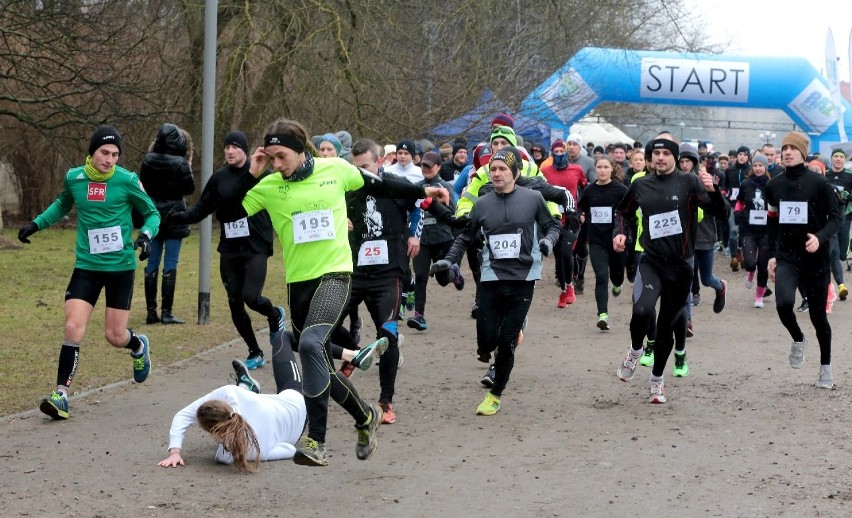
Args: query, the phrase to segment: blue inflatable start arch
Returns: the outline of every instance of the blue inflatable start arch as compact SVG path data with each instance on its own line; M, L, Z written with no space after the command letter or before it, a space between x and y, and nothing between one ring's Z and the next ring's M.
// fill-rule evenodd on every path
M700 54L687 54L588 47L583 49L527 96L521 104L521 112L557 130L567 131L572 124L601 102L657 103L664 104L774 109L782 110L810 135L812 151L819 151L821 143L829 146L840 141L838 123L829 89L824 79L805 58L750 57ZM843 122L847 134L852 134L852 107L843 99Z

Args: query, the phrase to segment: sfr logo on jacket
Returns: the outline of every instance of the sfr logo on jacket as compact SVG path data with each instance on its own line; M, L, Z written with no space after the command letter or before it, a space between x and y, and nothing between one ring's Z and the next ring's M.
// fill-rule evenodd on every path
M87 200L90 201L100 202L104 202L105 200L106 183L90 182L88 187L87 194Z

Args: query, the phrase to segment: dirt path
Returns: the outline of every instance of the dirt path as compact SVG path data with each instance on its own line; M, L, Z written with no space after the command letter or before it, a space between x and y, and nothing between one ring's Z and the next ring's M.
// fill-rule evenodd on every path
M355 434L348 417L338 406L331 407L328 446L332 456L330 468L304 468L287 461L266 463L258 475L240 475L234 468L213 464L214 442L196 428L190 431L185 446L186 467L166 470L155 466L164 457L172 414L197 396L228 382L230 359L245 352L242 343L222 346L184 364L155 371L144 385L117 385L71 401L71 420L53 423L34 411L0 420L3 516L374 516L811 516L849 516L852 512L849 373L852 301L838 302L833 315L835 390L825 391L812 387L818 373L818 347L806 315L797 314L810 341L803 370L790 370L787 359L789 340L775 313L773 297L762 311L753 308L740 274L732 274L719 260L715 269L731 282L728 308L714 316L706 287L705 302L693 311L697 335L688 341L690 377L675 380L667 367L667 405L648 405L647 368L626 384L613 374L628 345L629 295L611 300L612 332L597 331L590 271L587 293L566 310L556 309L557 289L549 278L537 287L529 326L498 416L487 418L473 415L485 392L478 382L485 367L475 359L474 322L467 317L473 292L430 286L426 333L405 329L404 365L397 380L397 424L380 428L378 452L365 463L354 456ZM373 370L353 378L361 394L372 400L378 396L378 371ZM274 387L270 366L257 374L264 387Z

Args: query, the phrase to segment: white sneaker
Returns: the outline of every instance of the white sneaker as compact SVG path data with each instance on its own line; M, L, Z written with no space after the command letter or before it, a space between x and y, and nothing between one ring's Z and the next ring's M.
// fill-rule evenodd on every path
M831 365L821 365L818 379L815 384L816 387L827 389L833 389L833 378Z
M744 284L747 289L752 289L754 286L754 272L750 273L747 273L746 275Z
M626 357L617 369L617 377L622 381L629 381L634 375L638 361L642 354L642 349L635 351L630 347Z
M795 369L801 368L803 364L804 358L804 350L807 343L806 337L802 342L792 342L790 351L789 356L789 362L791 367Z
M754 304L753 308L764 308L764 304L763 299L762 297L755 297Z
M652 381L650 383L650 395L649 402L653 404L661 404L666 402L666 399L664 386L664 382L662 379L658 382Z
M400 333L399 333L397 337L398 343L399 358L398 361L398 368L402 366L404 359L402 351L402 349L404 341L404 335Z

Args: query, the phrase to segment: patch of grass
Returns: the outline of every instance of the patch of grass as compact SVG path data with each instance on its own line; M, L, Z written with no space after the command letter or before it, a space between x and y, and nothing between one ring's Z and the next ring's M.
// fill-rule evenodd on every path
M64 294L73 269L76 229L51 228L33 235L31 244L22 248L0 247L0 381L0 416L32 408L55 387L57 363L64 332ZM218 229L215 225L211 263L211 297L210 320L207 325L197 325L199 251L199 234L197 226L193 228L192 235L183 241L173 312L188 323L184 325L145 325L144 263L138 263L129 326L151 338L152 362L155 369L183 360L205 350L238 337L231 321L226 295L219 276L219 255L215 250L218 239ZM132 377L132 364L127 351L111 347L104 337L104 297L102 293L91 318L80 352L80 362L72 388L73 394ZM270 257L264 294L276 305L285 305L286 294L280 247L276 240L274 256ZM249 310L255 329L268 327L265 318ZM0 237L16 242L17 229L8 228L0 233ZM235 348L235 356L242 357L248 352L244 345ZM269 342L259 337L260 346L269 353Z

